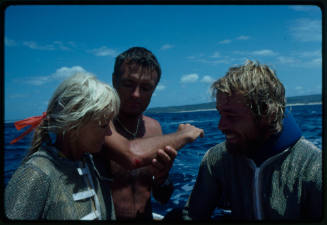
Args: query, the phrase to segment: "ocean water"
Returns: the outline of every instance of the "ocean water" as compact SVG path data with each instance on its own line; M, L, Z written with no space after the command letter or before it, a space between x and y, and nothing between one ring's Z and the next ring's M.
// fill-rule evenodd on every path
M166 113L146 114L159 121L162 127L163 133L167 134L176 131L180 123L189 123L205 130L205 137L197 140L183 147L179 152L176 158L173 166L170 172L170 176L175 186L175 188L171 198L167 204L163 205L152 199L153 208L154 212L164 215L173 209L178 208L182 208L185 204L195 182L201 160L207 150L218 143L224 141L224 137L218 129L219 114L214 110L209 111L201 111L174 113ZM303 136L312 142L321 149L322 147L322 104L316 105L308 105L288 107L291 111L295 119L303 132ZM5 123L4 136L5 141L4 152L4 183L7 184L14 171L16 170L29 147L32 139L32 134L27 135L25 138L13 145L8 143L22 132L15 129L13 123ZM214 211L214 215L219 215L225 212L218 209Z

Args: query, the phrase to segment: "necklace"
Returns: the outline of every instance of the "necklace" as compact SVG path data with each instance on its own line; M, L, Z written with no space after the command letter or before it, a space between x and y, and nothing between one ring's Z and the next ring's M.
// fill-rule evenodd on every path
M119 119L117 116L116 120L123 129L129 134L134 138L132 139L136 138L136 136L138 132L140 120L140 118L138 118L138 120L136 130L134 133L127 129Z

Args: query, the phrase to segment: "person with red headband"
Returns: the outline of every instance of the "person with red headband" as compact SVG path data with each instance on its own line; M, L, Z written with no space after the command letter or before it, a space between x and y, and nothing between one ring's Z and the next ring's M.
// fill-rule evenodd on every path
M105 136L111 134L109 123L119 112L120 100L115 90L108 85L97 80L94 76L80 73L70 77L61 83L54 93L49 103L46 113L39 117L33 117L16 123L16 127L20 129L28 124L32 127L11 143L16 142L32 129L35 129L32 145L27 155L10 180L5 190L4 201L5 214L9 220L91 220L95 219L104 220L116 219L109 187L110 180L104 177L102 172L95 167L92 154L100 151L105 140Z

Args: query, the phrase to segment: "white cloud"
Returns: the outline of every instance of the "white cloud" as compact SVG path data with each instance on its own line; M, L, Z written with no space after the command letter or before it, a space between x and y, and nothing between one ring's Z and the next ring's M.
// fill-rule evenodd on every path
M280 63L285 64L291 64L296 62L296 59L292 57L284 56L281 56L277 57L277 59Z
M234 59L224 58L226 59L214 60L203 60L202 62L214 65L219 64L231 64Z
M26 98L26 94L12 94L8 96L10 97L8 98L15 99L22 98Z
M205 59L200 62L210 64L212 65L223 64L231 64L235 61L236 61L238 60L234 58L224 57L224 58L216 60L205 60Z
M246 40L250 39L250 36L249 36L242 35L236 38L238 40Z
M72 41L70 41L66 43L72 47L76 47L76 43Z
M26 80L26 83L37 86L39 86L49 82L51 80L50 77L51 76L38 76L40 77L36 77L28 78L30 79Z
M262 50L253 51L252 54L256 55L265 56L272 56L278 54L273 51L268 49L264 49Z
M10 47L17 46L17 45L16 41L9 39L5 37L5 46Z
M55 50L55 49L54 45L50 44L45 45L41 45L33 41L24 41L23 44L25 46L32 49L37 50L43 50L50 51Z
M315 50L313 51L308 51L297 53L298 56L303 57L321 57L321 50Z
M44 76L33 77L25 81L25 82L30 84L33 85L38 86L57 80L62 80L66 78L79 72L82 72L88 74L92 74L88 72L85 69L80 66L74 66L70 68L68 67L62 67L56 70L56 72L50 75Z
M212 56L210 57L215 58L219 58L221 56L219 52L214 52Z
M315 66L321 66L322 64L322 59L320 56L319 58L315 58L308 62L310 64L308 65Z
M74 66L70 68L68 67L62 67L58 69L57 69L55 73L49 76L53 79L63 79L68 77L79 72L90 74L92 73L87 72L85 69L80 66Z
M293 22L289 28L290 32L294 39L299 40L297 41L308 42L321 41L322 39L322 31L321 20L317 20L306 18L302 18Z
M199 78L198 74L192 73L194 74L183 75L180 81L182 83L189 83L196 82Z
M195 62L197 62L214 65L221 64L229 64L236 59L233 59L228 56L221 56L219 52L214 52L212 55L208 56L203 55L203 54L196 56L190 56L186 58Z
M250 36L242 35L239 36L234 39L237 40L246 40L250 39ZM226 40L222 40L217 43L221 44L229 44L233 41L230 39L224 39Z
M65 45L64 44L63 42L59 41L54 41L53 43L56 47L57 48L61 50L65 50L63 51L68 50L71 49Z
M66 51L71 49L62 42L60 41L54 41L50 44L48 44L42 45L34 41L24 41L23 40L22 45L31 49L38 50L50 51L57 50L62 50ZM68 44L72 46L73 46L73 42L69 42Z
M278 53L273 51L274 50L266 49L263 49L259 50L255 50L250 52L249 50L249 52L245 51L237 51L239 50L233 51L234 54L250 56L256 55L257 56L273 56L278 55Z
M232 42L231 40L227 39L225 40L223 40L218 43L220 44L228 44Z
M313 68L311 67L317 68L321 68L322 64L322 59L321 57L305 58L301 58L289 56L278 56L277 59L278 63L284 64L288 64L289 66L301 68Z
M309 12L317 9L320 10L318 6L306 5L297 5L293 6L290 6L288 7L294 10L294 11Z
M244 51L235 50L234 52L233 50L233 54L244 55L248 54Z
M201 53L196 55L190 56L188 56L187 59L192 60L197 60L205 56L203 53Z
M90 52L95 55L98 56L116 56L117 54L117 52L116 51L105 46L102 46L102 47L95 49L90 50L89 52Z
M167 50L172 48L175 46L168 44L163 45L160 49L161 50Z
M210 83L214 82L214 79L210 76L207 75L205 76L201 79L201 82L206 83Z
M167 88L165 87L167 86L160 84L158 84L156 88L156 91L162 91Z

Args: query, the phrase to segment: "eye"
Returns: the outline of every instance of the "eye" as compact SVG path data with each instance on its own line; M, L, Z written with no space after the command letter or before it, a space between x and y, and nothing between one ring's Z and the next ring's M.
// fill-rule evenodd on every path
M153 86L149 85L144 85L142 86L141 87L142 91L148 92L153 90Z
M133 88L134 87L134 83L130 81L124 81L126 82L122 82L122 86L126 87L127 88Z

